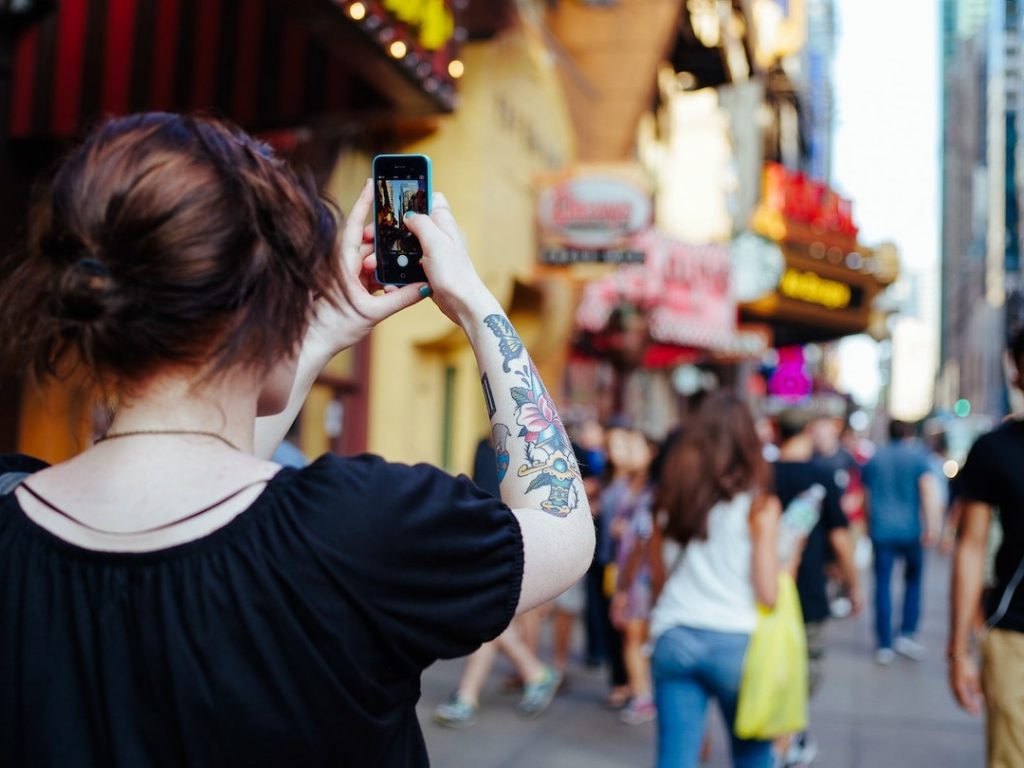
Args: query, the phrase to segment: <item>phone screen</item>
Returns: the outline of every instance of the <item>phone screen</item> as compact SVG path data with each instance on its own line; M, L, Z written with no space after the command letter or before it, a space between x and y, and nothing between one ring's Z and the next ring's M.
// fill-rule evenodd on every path
M385 284L403 284L427 280L421 265L422 250L417 238L405 225L405 212L429 213L430 173L429 159L423 155L381 155L374 158L373 166L375 209L375 247L377 259L377 280Z

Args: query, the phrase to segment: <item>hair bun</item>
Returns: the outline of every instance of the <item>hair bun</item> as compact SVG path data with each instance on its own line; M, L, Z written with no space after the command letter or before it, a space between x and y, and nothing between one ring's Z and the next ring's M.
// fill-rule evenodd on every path
M68 320L79 322L93 322L106 314L115 285L115 281L109 269L97 259L87 256L78 259L66 267L60 279L56 295L58 315Z

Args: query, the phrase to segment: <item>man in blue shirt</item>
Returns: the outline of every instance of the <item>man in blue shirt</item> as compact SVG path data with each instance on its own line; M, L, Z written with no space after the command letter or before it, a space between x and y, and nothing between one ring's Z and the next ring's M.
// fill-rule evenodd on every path
M892 419L889 429L890 443L879 449L863 471L869 529L874 551L875 602L877 646L876 659L882 665L891 664L896 652L915 660L923 658L925 650L914 638L920 615L924 549L931 546L937 538L940 522L935 478L930 472L927 454L914 438L914 425ZM893 567L898 559L904 560L905 589L899 633L893 638L891 584Z

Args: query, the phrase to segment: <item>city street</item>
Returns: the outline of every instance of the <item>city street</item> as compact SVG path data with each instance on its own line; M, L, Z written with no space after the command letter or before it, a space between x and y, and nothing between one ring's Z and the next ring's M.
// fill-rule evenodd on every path
M943 653L946 631L946 600L949 570L949 559L932 556L927 566L925 614L920 638L930 651L928 659L918 665L900 658L889 668L880 668L873 662L870 611L855 619L832 622L825 683L812 705L811 723L821 751L816 764L828 768L854 768L927 765L931 768L967 768L984 765L982 722L967 717L956 708L946 686ZM534 722L523 721L514 714L515 696L500 692L500 680L511 667L500 662L485 691L478 723L463 731L440 729L431 721L432 708L455 688L462 665L461 661L438 663L425 674L419 713L433 764L445 768L510 768L514 767L601 768L651 765L653 758L653 725L631 727L619 723L615 716L599 707L604 690L604 674L593 671L574 669L569 690L555 701L546 715ZM710 766L729 766L722 723L715 721Z

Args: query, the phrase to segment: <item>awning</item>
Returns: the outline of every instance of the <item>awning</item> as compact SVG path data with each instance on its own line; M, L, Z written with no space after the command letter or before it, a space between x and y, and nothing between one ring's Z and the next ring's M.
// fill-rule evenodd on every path
M424 88L428 73L438 69L438 61L400 62L384 52L379 21L373 33L347 16L343 6L330 0L62 0L54 13L22 32L15 45L9 131L12 137L68 137L104 115L147 110L204 111L224 116L253 131L287 128L315 117L381 112L408 114L435 113L450 110L454 97L449 83L435 80L432 92Z

